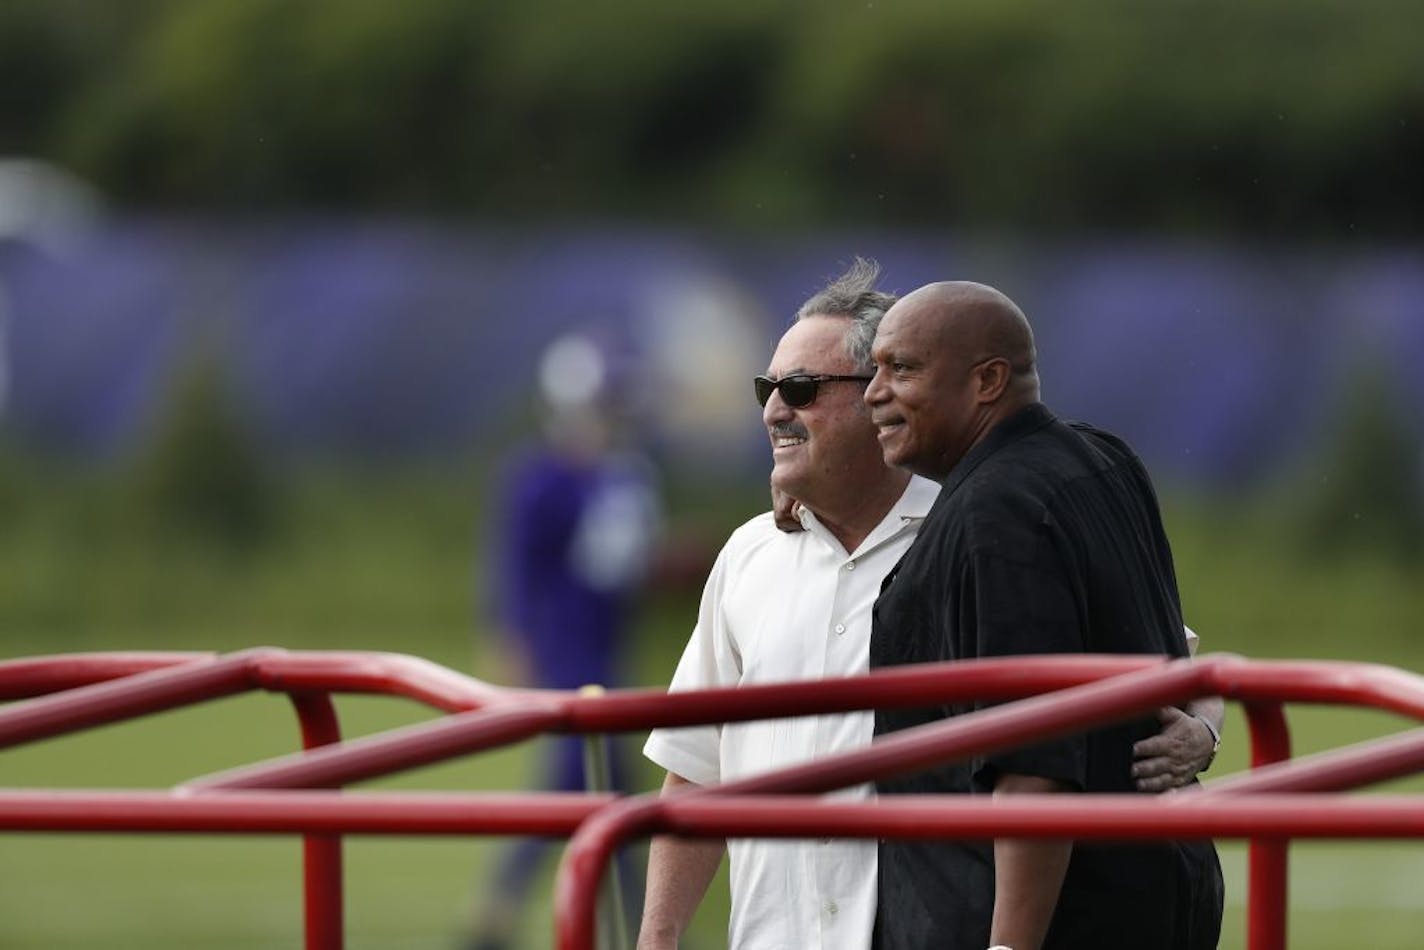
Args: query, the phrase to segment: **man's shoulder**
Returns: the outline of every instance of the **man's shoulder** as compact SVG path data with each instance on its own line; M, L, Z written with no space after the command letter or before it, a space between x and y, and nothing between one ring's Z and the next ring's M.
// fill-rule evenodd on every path
M1116 458L1137 461L1137 454L1123 437L1088 423L1079 421L1070 421L1064 425L1078 438L1092 445L1101 453Z
M1062 516L1065 510L1080 510L1086 499L1116 496L1123 481L1114 473L1127 473L1131 482L1150 492L1150 480L1139 458L1123 438L1087 423L1056 419L990 457L963 481L948 517L971 535L992 539L1010 526L1034 529Z
M776 527L773 512L766 511L752 517L732 531L723 546L724 556L749 556L768 546L794 545L804 532L785 533Z
M1054 418L1038 428L998 450L964 480L972 495L980 501L996 498L1012 499L1026 495L1052 495L1065 483L1112 466L1122 460L1136 460L1135 454L1122 438L1087 423Z
M1065 484L1086 470L1072 461L1070 449L1063 444L1064 432L1052 433L1054 424L1032 433L989 456L959 483L952 494L940 502L935 520L941 533L947 532L971 547L982 542L997 546L1006 531L1032 529L1052 507L1055 499Z
M732 531L728 540L730 544L733 540L745 543L757 539L771 537L781 533L775 526L773 512L769 510L752 516Z

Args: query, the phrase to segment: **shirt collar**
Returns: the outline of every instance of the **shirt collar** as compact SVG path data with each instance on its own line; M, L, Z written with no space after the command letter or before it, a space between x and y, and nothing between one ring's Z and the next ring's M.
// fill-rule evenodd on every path
M912 476L900 498L880 522L851 554L855 558L865 555L897 536L904 530L911 528L917 529L920 522L924 520L942 489L937 482L917 476ZM799 512L800 521L805 529L838 551L843 551L837 540L808 507L802 506Z
M912 476L903 494L889 515L903 522L924 520L941 490L940 483L920 476Z
M1024 407L998 423L956 464L943 483L942 494L947 498L985 460L1000 450L1056 420L1056 416L1042 403L1036 402Z

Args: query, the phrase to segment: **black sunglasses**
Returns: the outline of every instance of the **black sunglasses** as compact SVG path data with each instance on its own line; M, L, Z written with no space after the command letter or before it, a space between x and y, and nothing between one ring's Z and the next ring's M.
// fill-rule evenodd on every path
M802 408L811 404L816 398L820 384L824 382L855 381L870 381L872 376L853 375L809 374L791 374L776 381L764 375L753 377L757 402L764 407L775 390L780 390L782 399L790 408Z

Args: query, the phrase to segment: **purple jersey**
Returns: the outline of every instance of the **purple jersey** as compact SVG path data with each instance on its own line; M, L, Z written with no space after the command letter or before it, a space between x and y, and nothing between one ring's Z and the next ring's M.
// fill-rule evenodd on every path
M545 449L522 456L511 466L501 497L496 570L498 615L507 630L521 637L538 687L573 688L590 683L609 684L613 680L629 599L644 575L658 515L657 495L648 466L635 457L619 456L579 461Z

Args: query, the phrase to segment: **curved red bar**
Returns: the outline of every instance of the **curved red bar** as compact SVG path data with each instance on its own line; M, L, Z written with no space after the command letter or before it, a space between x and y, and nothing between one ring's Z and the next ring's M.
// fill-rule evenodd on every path
M21 700L0 709L0 748L257 688L291 694L302 717L307 752L197 780L176 793L0 793L0 828L15 830L274 832L325 836L311 870L308 946L340 946L339 842L340 833L569 833L581 822L558 880L561 947L590 939L593 889L614 846L628 836L664 829L687 834L897 835L915 830L951 836L1007 834L1087 837L1242 836L1253 840L1250 941L1253 950L1284 946L1286 840L1295 836L1424 836L1420 799L1344 800L1316 792L1357 786L1424 769L1424 729L1292 762L1282 701L1352 704L1424 719L1424 678L1373 664L1308 661L1251 661L1224 654L1171 663L1156 657L1018 657L881 670L862 677L683 693L639 689L594 695L501 689L411 656L368 652L292 652L265 647L224 656L196 653L81 654L0 662L0 698ZM551 731L603 732L939 703L972 698L1014 702L902 733L863 749L673 799L590 796L355 796L303 789L357 782ZM935 799L870 805L757 797L769 793L823 791L1051 735L1077 731L1202 695L1221 695L1245 703L1252 729L1254 774L1217 781L1207 790L1164 798L997 803ZM340 744L329 692L358 692L402 696L455 715ZM228 791L278 787L287 791Z

